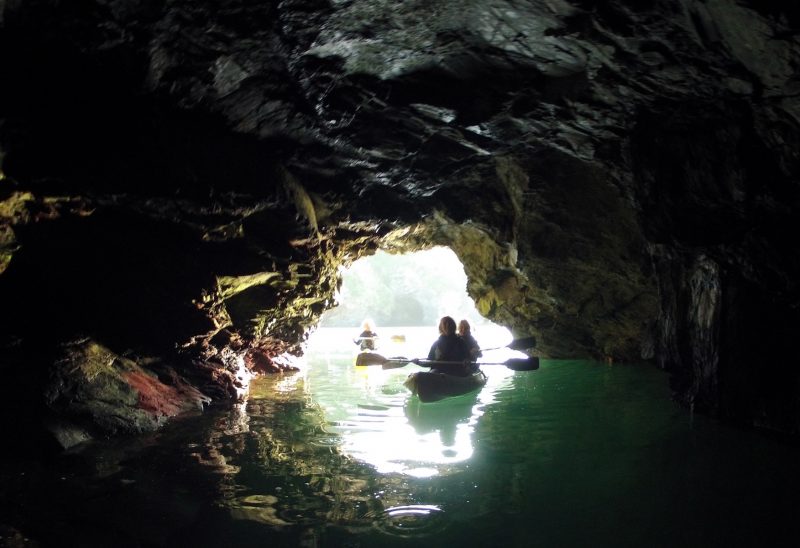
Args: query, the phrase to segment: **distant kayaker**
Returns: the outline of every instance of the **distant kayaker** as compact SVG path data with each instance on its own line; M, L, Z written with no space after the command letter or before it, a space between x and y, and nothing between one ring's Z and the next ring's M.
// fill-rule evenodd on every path
M478 343L471 333L471 327L467 320L463 319L458 323L458 336L465 342L468 349L470 362L476 362L478 357L482 357L482 352Z
M461 362L463 364L432 367L431 371L453 375L462 376L467 376L471 373L468 364L470 357L469 349L466 344L456 333L456 325L455 321L452 317L446 316L441 318L438 328L440 335L438 339L433 343L429 352L428 359L430 360L454 362Z
M378 335L375 331L371 320L365 319L362 324L362 332L354 341L355 344L359 345L360 350L364 351L376 349L376 344Z

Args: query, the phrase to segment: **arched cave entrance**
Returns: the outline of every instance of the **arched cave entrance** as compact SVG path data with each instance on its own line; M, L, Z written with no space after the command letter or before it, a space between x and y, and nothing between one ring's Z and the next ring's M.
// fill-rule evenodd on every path
M61 10L61 3L5 2L0 23L7 71L0 127L0 294L4 307L0 343L6 377L9 394L7 413L47 392L49 411L71 418L59 403L73 401L68 391L47 388L67 349L116 368L90 368L88 373L128 374L135 363L165 382L175 370L218 400L236 396L234 371L244 352L260 346L270 355L298 348L335 293L338 268L378 249L402 252L437 245L450 246L464 264L470 294L482 315L519 333L536 335L542 356L653 360L673 371L678 397L740 420L798 433L797 369L785 364L798 324L797 119L793 13L716 3L688 16L686 10L628 9L596 10L534 2L518 13L475 1L457 26L447 10L421 19L415 9L396 10L379 26L363 24L357 3L266 3L257 7L263 24L238 26L239 18L184 6L143 3L128 10ZM126 399L136 402L137 392L120 379ZM125 431L127 427L105 422L108 431ZM421 48L419 36L438 37ZM242 21L255 15L240 6ZM223 32L207 33L209 21Z
M359 259L341 272L342 282L337 295L337 305L323 314L315 332L308 340L307 352L314 353L318 344L325 340L330 345L331 337L317 336L320 331L331 330L338 334L340 346L350 349L353 337L357 335L364 321L369 321L379 335L375 350L380 352L391 338L402 339L404 349L409 357L425 357L427 348L437 335L436 327L440 318L446 315L453 317L456 321L467 320L472 327L473 333L485 349L506 345L512 339L509 330L484 318L466 291L468 280L461 263L453 251L446 247L439 246L404 254L392 254L379 250L373 255ZM387 345L395 351L398 345Z

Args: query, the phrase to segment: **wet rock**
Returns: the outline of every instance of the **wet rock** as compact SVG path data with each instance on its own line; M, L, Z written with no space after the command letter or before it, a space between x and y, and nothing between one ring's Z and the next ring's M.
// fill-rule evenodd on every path
M54 364L45 391L45 404L54 415L47 425L58 442L65 448L93 437L146 432L156 429L168 418L187 412L200 410L211 400L176 375L172 375L166 383L150 372L143 369L134 361L115 354L96 342L86 339L63 345L61 354Z
M276 355L275 350L271 351L259 349L252 349L245 355L245 362L249 370L259 374L279 373L288 372L295 372L299 370L297 366L293 365L291 359L285 355Z
M375 0L254 2L225 0L212 7L182 0L166 3L120 0L89 3L5 2L0 9L0 60L5 68L0 95L0 295L6 308L0 323L9 340L61 342L86 333L118 354L125 349L160 356L215 399L236 399L242 386L239 360L250 349L252 366L271 370L283 352L299 353L309 328L334 301L339 268L379 248L406 251L447 244L460 256L469 278L468 290L484 316L538 339L541 356L652 360L671 372L678 399L737 420L793 431L800 429L798 376L782 364L798 319L797 175L800 171L800 134L798 10L782 3L723 0L633 3L622 2L474 0L429 3ZM132 380L147 392L149 377L134 376ZM52 366L43 357L37 372Z

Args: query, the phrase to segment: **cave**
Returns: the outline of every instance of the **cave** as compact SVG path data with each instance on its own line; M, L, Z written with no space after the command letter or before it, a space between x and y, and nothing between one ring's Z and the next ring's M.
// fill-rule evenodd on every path
M800 428L800 375L791 358L800 323L799 175L800 171L800 10L793 2L744 0L546 1L225 0L218 2L111 0L78 2L11 0L0 2L0 356L3 429L25 455L50 455L88 440L153 432L184 412L234 404L243 397L250 376L288 373L323 313L334 306L341 268L380 250L395 254L448 246L465 266L469 294L482 316L520 336L536 337L535 354L545 359L587 359L663 369L676 405L721 421L796 441Z

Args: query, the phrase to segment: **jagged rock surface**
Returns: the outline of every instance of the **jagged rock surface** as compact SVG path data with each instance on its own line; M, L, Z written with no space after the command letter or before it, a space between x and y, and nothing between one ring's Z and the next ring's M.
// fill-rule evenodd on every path
M438 244L452 246L466 267L470 293L485 316L539 339L542 356L653 360L672 372L676 393L683 401L724 416L796 433L800 424L799 376L786 362L798 326L798 224L800 10L789 3L700 0L636 2L461 0L442 2L371 0L264 1L108 0L79 3L15 0L0 3L0 58L4 67L0 96L0 284L5 375L25 362L46 372L60 344L87 336L115 351L164 356L189 379L200 371L234 371L232 363L250 351L267 356L297 350L309 326L333 303L338 267L380 247L401 252ZM229 397L223 382L214 397Z

